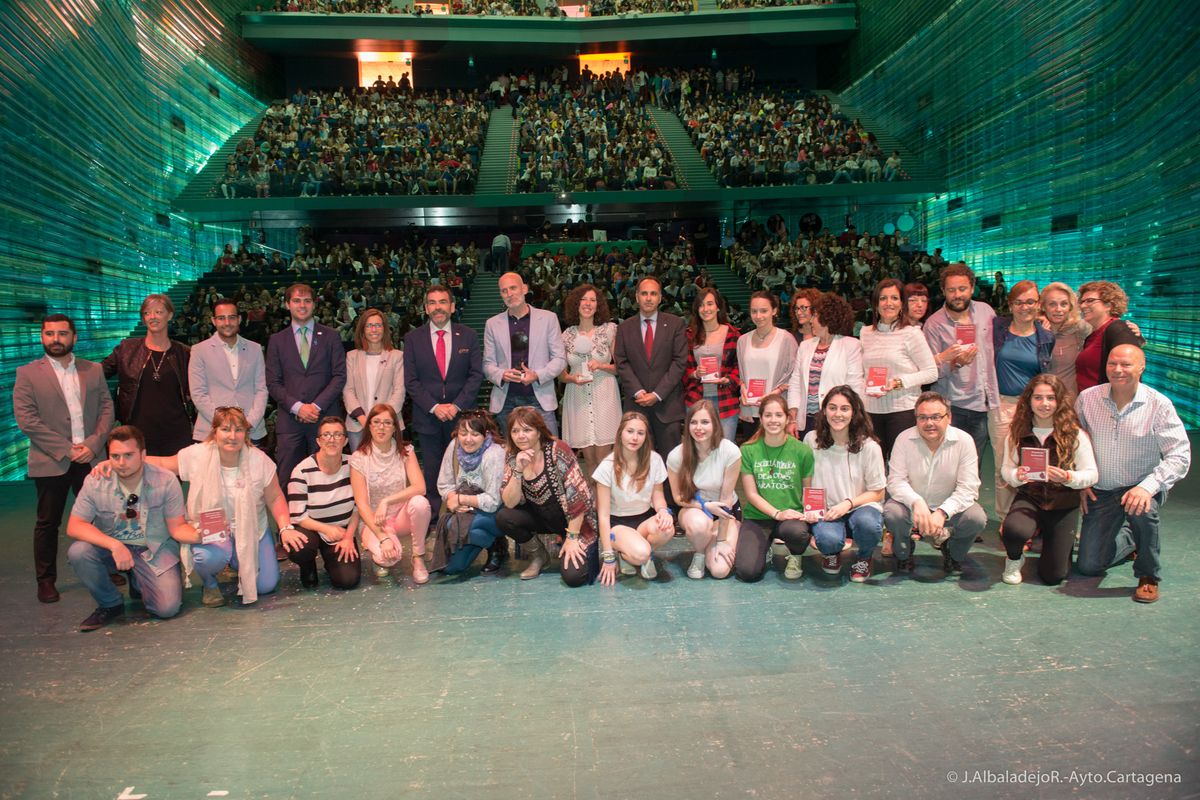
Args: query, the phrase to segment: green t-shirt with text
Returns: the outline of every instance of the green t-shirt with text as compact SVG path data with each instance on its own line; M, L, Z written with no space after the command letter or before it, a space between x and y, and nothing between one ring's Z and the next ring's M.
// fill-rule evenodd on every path
M814 454L809 446L798 440L789 436L782 446L768 448L764 438L741 446L741 473L753 475L758 492L765 500L778 509L803 509L803 481L814 474ZM742 512L746 518L764 520L771 518L748 502Z

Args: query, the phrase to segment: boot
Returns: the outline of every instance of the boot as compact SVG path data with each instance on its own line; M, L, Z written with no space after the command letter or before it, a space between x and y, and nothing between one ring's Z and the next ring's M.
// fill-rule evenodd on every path
M528 554L530 561L528 565L520 574L521 580L529 580L537 577L548 562L548 553L540 536L535 534L530 540L522 545L523 549Z

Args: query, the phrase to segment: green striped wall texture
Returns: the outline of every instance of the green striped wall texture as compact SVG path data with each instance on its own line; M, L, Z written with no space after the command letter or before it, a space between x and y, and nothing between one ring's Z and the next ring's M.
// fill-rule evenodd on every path
M243 2L113 2L109 1L0 2L0 119L5 133L0 163L0 383L10 395L16 367L42 354L37 323L43 313L66 312L74 317L80 330L79 355L100 359L136 324L140 300L147 294L191 278L209 265L228 232L197 232L182 218L167 215L169 202L218 147L263 107L247 92L258 78L254 57L237 38L236 16ZM8 410L0 418L0 480L23 478L26 444Z
M1088 279L1114 280L1131 296L1130 313L1148 337L1148 383L1171 394L1189 428L1200 425L1200 290L1198 286L1200 153L1196 127L1200 111L1200 4L1188 2L1045 0L958 1L879 63L864 63L860 78L842 94L920 153L945 160L950 193L923 203L929 244L963 256L979 274L1003 270L1010 286L1016 279L1063 280L1077 287ZM891 10L894 0L863 0L859 5L863 22ZM1051 234L1052 219L1077 214L1078 229ZM983 228L985 216L1000 215L998 226ZM950 210L950 199L962 199L961 209Z

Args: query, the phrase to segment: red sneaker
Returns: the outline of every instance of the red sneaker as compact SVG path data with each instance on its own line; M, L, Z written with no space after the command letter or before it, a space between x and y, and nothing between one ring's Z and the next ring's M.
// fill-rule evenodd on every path
M841 551L833 555L823 556L822 561L822 568L825 573L831 575L839 575L841 571L843 558Z
M855 582L862 583L866 581L871 577L872 572L870 560L865 559L859 559L852 564L850 572L850 581Z

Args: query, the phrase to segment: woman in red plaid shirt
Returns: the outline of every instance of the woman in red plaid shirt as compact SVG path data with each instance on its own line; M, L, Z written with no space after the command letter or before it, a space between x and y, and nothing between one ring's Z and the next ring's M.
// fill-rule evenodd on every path
M687 334L688 346L688 359L683 381L685 405L690 406L702 399L710 399L718 409L725 438L734 442L740 405L741 386L737 356L738 329L729 322L723 298L714 287L705 287L699 290L694 301Z

